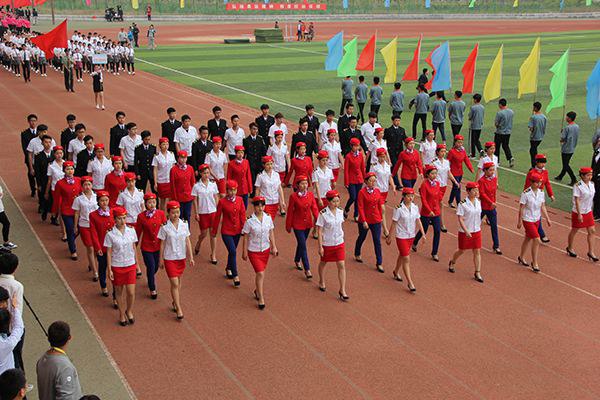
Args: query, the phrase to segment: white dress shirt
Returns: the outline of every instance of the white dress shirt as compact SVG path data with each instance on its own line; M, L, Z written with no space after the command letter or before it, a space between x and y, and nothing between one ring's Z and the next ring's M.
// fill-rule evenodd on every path
M286 172L286 157L288 153L288 148L286 143L282 142L280 147L274 144L269 147L267 151L267 155L273 157L273 163L274 163L273 167L274 171L279 172Z
M417 228L416 222L420 217L419 207L412 202L409 208L403 202L394 209L392 220L396 222L395 229L395 237L401 239L411 239L416 236Z
M544 202L545 204L545 195L543 191L539 189L535 192L531 188L527 188L520 196L520 204L524 205L522 216L523 221L532 222L538 222L541 218L541 207Z
M134 161L135 149L138 145L142 144L141 136L137 134L133 137L129 135L122 137L119 144L119 148L123 151L123 157L124 163L130 166L134 166Z
M114 169L110 160L105 157L101 160L96 157L88 163L87 172L90 173L93 179L93 186L92 186L94 190L99 190L104 188L105 178Z
M11 316L11 333L9 337L5 334L0 334L0 375L7 370L14 368L14 360L13 351L23 335L24 328L21 311L17 309L10 310Z
M382 164L378 162L371 165L370 171L376 173L376 187L380 189L380 192L385 193L389 191L389 182L391 175L391 169L389 164L385 160Z
M341 154L341 147L338 141L334 140L333 142L328 141L323 145L322 149L328 152L328 167L332 169L339 169L340 167L339 155Z
M450 162L446 159L441 159L435 158L432 163L437 169L437 175L436 180L440 183L440 187L445 187L448 185L450 166Z
M131 193L127 187L121 192L119 194L116 203L117 205L122 206L127 210L126 222L131 224L137 222L137 216L141 213L143 209L144 197L144 192L136 188Z
M228 155L235 155L235 147L243 144L243 140L245 136L245 131L239 126L237 131L235 131L231 128L229 128L225 131L224 138L226 142L226 147Z
M326 120L322 122L321 122L318 129L318 132L320 136L321 141L321 145L328 141L327 132L330 129L335 129L337 133L337 124L334 120L330 123Z
M371 158L370 163L372 164L377 163L378 159L377 154L377 149L381 148L385 149L387 154L387 142L385 139L381 139L381 141L379 141L375 138L372 142L368 143L368 148L371 154Z
M182 127L177 128L174 134L174 142L179 143L180 149L187 152L188 156L192 156L192 146L194 142L198 139L198 134L196 128L190 125L187 130Z
M479 179L482 175L483 177L483 167L484 163L491 162L493 162L495 166L495 172L493 176L497 176L499 163L498 158L495 154L490 157L488 155L484 155L484 156L480 158L478 164L477 179Z
M161 226L157 236L159 239L164 241L164 245L163 256L165 260L181 260L186 259L186 240L190 235L188 224L181 220L178 221L177 228L169 219L165 224Z
M55 162L57 161L53 161L48 165L48 169L47 176L50 177L51 190L54 191L55 189L56 184L60 179L64 178L64 172L62 166L62 164L60 165Z
M26 150L29 152L33 153L34 156L41 152L44 149L41 138L39 136L30 140ZM51 148L55 147L56 145L54 139L52 139L51 144Z
M95 211L98 207L97 200L97 196L93 191L89 198L83 193L74 199L72 206L72 210L79 211L79 220L78 224L80 227L89 228L90 226L89 213Z
M77 164L77 155L78 155L80 151L84 150L86 147L82 137L81 141L77 138L74 138L69 142L67 152L72 155L72 159L75 165Z
M265 198L265 204L267 205L278 204L280 200L279 197L279 189L281 186L281 180L279 174L272 169L270 176L266 171L261 172L256 178L255 187L260 188L260 192L261 196Z
M579 198L579 206L581 214L586 214L592 211L593 207L593 201L595 193L595 187L593 182L591 180L587 185L582 181L580 181L573 186L573 203L572 212L578 213L575 204L575 198Z
M312 176L312 180L313 184L317 184L321 198L325 198L326 194L331 188L331 184L334 179L333 173L330 168L326 166L324 170L318 167L314 170ZM315 189L315 197L317 197L317 193Z
M273 140L272 141L274 144L275 136L275 131L281 130L283 133L283 142L285 142L288 133L288 129L286 125L282 122L280 126L278 126L275 124L271 125L268 132L268 137Z
M481 228L481 205L479 199L475 198L473 202L468 198L466 198L458 204L456 214L462 217L464 221L465 226L470 233L480 232ZM459 224L459 232L465 232Z
M344 221L343 210L337 207L333 213L329 207L325 207L319 214L315 225L321 228L322 242L322 246L337 246L344 243L344 234L342 226Z
M215 182L209 181L206 185L200 180L193 186L191 194L192 196L196 197L196 201L197 209L198 214L210 214L216 212L217 207L217 203L215 200L215 196L219 194L218 188Z
M8 274L0 274L0 286L4 288L8 291L10 300L11 299L16 296L17 303L16 306L19 311L23 312L23 304L24 288L22 283L15 279L14 275Z
M370 122L365 122L360 128L362 136L368 146L373 140L375 140L376 135L375 134L375 129L380 128L381 128L380 124L376 122L372 126Z
M216 179L220 180L225 178L225 169L224 171L225 165L229 162L224 152L223 153L220 149L218 153L215 153L214 150L209 152L206 156L205 160L209 165L212 173L216 178Z
M437 144L433 139L430 143L427 139L420 144L419 150L421 153L422 161L423 165L428 165L432 163L436 158L436 154Z
M108 248L112 248L112 254L111 267L128 267L133 265L136 263L135 252L135 248L134 244L138 241L137 235L134 229L126 225L123 233L115 227L107 232L105 238L103 245Z
M157 168L157 183L164 184L170 182L170 171L172 167L176 162L175 156L171 151L167 151L166 155L161 152L155 155L152 162L152 166Z
M264 212L261 221L254 214L246 220L242 230L242 234L247 235L248 245L248 251L255 252L264 252L270 248L270 242L269 237L270 231L274 229L274 225L271 216Z

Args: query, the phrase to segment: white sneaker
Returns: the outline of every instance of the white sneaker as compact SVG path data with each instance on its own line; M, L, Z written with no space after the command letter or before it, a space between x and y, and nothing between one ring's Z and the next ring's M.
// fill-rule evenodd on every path
M96 109L100 109L100 107L97 103L96 108Z
M135 75L135 71L131 73L133 74L131 75Z
M105 106L103 104L101 107L102 110L105 110Z
M19 247L15 244L9 241L10 242L6 242L3 244L4 248L11 250L16 248Z

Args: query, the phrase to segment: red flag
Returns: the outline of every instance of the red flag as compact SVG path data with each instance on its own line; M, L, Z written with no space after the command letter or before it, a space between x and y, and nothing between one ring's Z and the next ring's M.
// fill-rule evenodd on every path
M67 48L67 20L65 19L64 21L51 31L44 34L31 39L31 42L37 45L41 50L45 52L46 58L49 60L54 57L54 48Z
M413 59L405 71L402 79L403 81L412 80L417 81L419 72L418 70L419 66L419 62L421 47L422 35L420 35L417 46L414 52Z
M474 79L476 67L476 63L478 52L478 43L477 43L465 62L461 71L464 79L463 84L462 93L473 93Z
M374 69L375 52L376 44L376 37L374 34L369 40L363 49L358 59L355 69L359 71L373 71Z
M432 85L436 71L432 63L431 57L433 53L440 45L436 45L429 54L425 60L427 64L431 67L431 77L427 83L425 84L425 88L431 91Z

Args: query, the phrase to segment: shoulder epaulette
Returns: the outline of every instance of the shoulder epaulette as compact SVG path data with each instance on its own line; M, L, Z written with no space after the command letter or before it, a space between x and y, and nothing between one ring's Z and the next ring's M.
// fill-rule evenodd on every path
M580 182L577 182L578 187L579 186L583 184L583 181L578 181Z
M460 201L461 204L466 203L466 199L464 199Z
M320 212L320 213L324 213L322 214L326 213L327 207L323 208Z
M526 193L532 190L531 189L529 186L528 188L524 190L524 193Z

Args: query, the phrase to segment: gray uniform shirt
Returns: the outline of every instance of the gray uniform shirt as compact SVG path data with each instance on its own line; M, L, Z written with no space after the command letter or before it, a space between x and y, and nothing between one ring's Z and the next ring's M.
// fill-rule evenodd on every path
M78 376L77 370L66 355L45 354L38 360L36 367L37 377L37 387L39 395L39 400L79 400L82 396L82 392Z
M513 123L513 119L514 113L511 109L508 108L498 111L495 118L496 134L503 135L510 135L512 131Z
M547 120L546 116L542 114L533 114L530 118L528 125L529 128L532 128L530 135L530 141L539 141L543 140L545 133L546 128Z
M470 122L470 128L473 130L479 130L483 129L485 108L482 104L478 103L472 105L469 112L468 118Z
M358 104L359 103L366 103L367 99L368 86L364 83L361 83L356 87L355 92L355 98Z
M564 128L561 134L561 141L563 142L561 146L561 153L566 154L574 154L575 150L578 141L579 131L579 126L574 123L573 124L569 124Z
M451 125L463 125L464 116L464 112L466 108L465 102L461 100L457 100L452 102L448 105L448 112Z
M381 105L382 98L383 94L383 90L380 86L376 85L378 86L372 86L369 92L369 95L371 99L371 104L374 105Z
M401 91L393 91L390 97L390 105L393 111L403 111L404 107L404 93Z
M418 94L417 94L414 100L415 108L415 113L418 114L425 114L428 112L429 108L429 96L426 92L422 92Z
M442 99L439 99L434 101L431 113L432 113L432 118L434 123L443 123L445 122L446 114L446 106L447 102Z
M342 91L343 99L347 99L351 100L352 98L352 93L353 83L352 79L343 79L341 87Z

